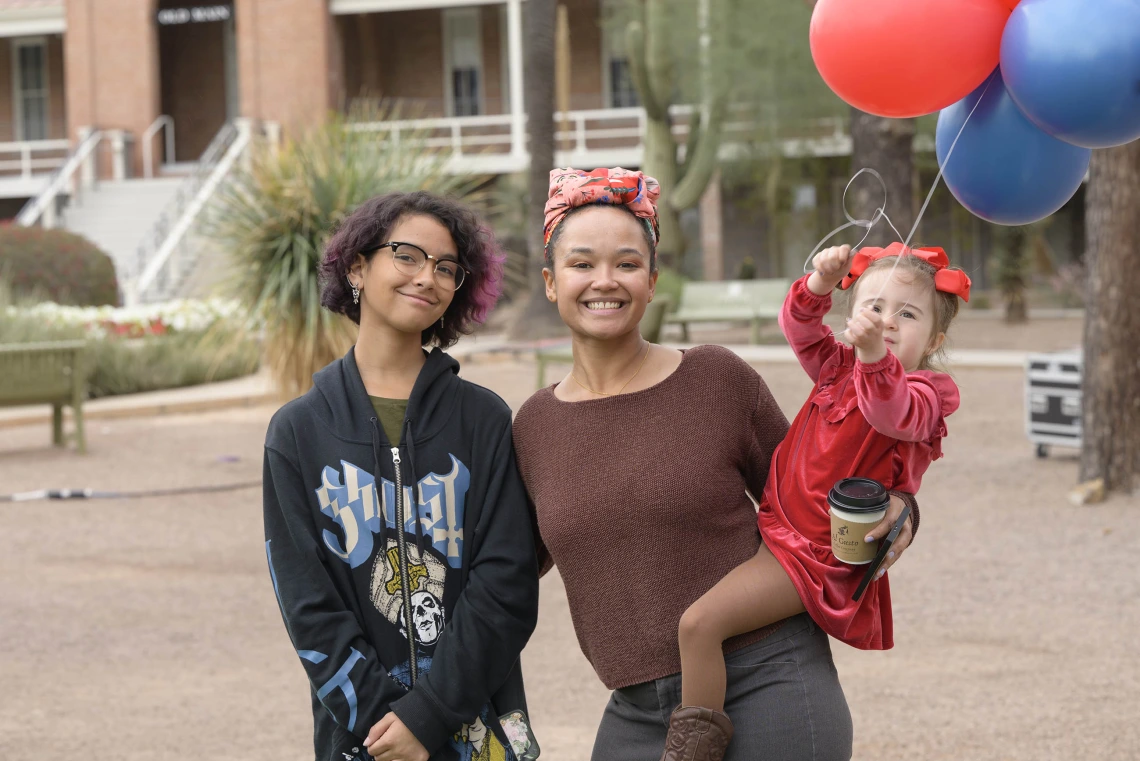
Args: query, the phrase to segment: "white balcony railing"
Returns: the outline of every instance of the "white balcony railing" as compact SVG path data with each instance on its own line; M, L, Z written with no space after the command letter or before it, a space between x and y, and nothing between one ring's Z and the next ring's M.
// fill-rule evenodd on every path
M357 130L388 133L393 140L414 139L425 147L446 152L449 156L449 168L455 171L498 173L523 171L528 157L512 154L511 115L498 115L384 121L360 123L355 126ZM635 166L642 164L646 118L644 109L635 107L573 111L555 114L556 164L585 168L620 165ZM842 119L822 119L807 125L795 135L778 139L779 148L788 156L839 156L850 152L850 139ZM730 118L724 125L723 157L729 159L756 142L757 129L754 121L738 115ZM672 131L679 145L683 146L692 122L697 118L697 107L675 106L671 109Z
M15 218L18 225L29 226L40 222L46 229L56 226L59 205L57 200L62 194L74 198L81 190L91 190L95 181L94 152L105 135L99 130L80 128L81 139L73 150L69 151L52 173L45 185L34 193Z
M66 161L70 145L67 139L61 140L40 140L13 142L0 142L0 178L19 177L23 179L30 179L36 175L49 175Z

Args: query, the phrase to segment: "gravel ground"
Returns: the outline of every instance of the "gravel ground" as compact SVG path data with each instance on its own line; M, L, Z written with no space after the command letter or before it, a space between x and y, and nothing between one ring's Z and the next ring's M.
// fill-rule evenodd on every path
M1038 461L1022 430L1022 374L1015 370L960 371L963 409L950 419L945 459L931 467L922 489L923 524L916 544L893 573L897 648L887 653L863 653L835 644L835 658L856 721L856 759L868 761L955 759L1140 759L1140 665L1135 644L1140 625L1140 575L1131 570L1140 538L1140 499L1119 497L1101 506L1075 508L1064 497L1076 478L1076 459L1069 453ZM309 690L282 626L266 570L257 487L226 492L155 499L0 504L0 760L23 761L73 753L87 761L230 759L288 761L312 758ZM92 422L87 457L51 449L48 426L0 429L0 494L42 487L147 488L259 481L264 430L273 409L255 408L173 417ZM548 761L586 761L607 695L577 648L560 579L553 573L542 583L541 620L524 659L534 723ZM463 374L500 392L515 409L532 392L533 364L522 362L473 362ZM789 415L800 406L810 384L797 367L784 364L759 368ZM1035 341L1015 345L1006 334L995 348L1061 348L1079 339L1079 321L1031 323Z

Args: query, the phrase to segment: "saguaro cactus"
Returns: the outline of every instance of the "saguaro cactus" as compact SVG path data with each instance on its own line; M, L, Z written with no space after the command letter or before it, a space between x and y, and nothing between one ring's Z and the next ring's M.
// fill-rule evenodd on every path
M701 98L699 113L689 120L690 130L683 158L673 135L670 108L679 90L676 34L671 34L670 24L683 23L680 9L684 4L671 0L645 0L641 5L640 18L630 22L626 31L631 75L647 115L643 171L659 180L662 190L659 211L661 238L658 255L664 265L677 266L686 248L680 224L680 212L697 205L717 167L727 96L727 78L720 75L720 60L725 48L725 0L698 0L698 61Z

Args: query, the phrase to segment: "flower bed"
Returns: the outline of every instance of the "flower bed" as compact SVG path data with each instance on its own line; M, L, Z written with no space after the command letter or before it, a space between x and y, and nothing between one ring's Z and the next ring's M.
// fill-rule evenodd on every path
M85 338L88 343L88 360L91 370L88 385L91 398L188 386L239 377L256 371L260 361L259 326L234 302L219 300L181 300L127 308L63 306L47 302L24 306L7 306L0 309L0 343L20 343Z
M98 339L113 337L134 338L166 335L172 333L202 333L221 324L230 324L234 327L251 327L237 302L218 299L205 300L179 300L128 307L77 307L45 302L26 307L9 306L6 310L7 316L38 322L46 327L66 330L81 329L87 338Z

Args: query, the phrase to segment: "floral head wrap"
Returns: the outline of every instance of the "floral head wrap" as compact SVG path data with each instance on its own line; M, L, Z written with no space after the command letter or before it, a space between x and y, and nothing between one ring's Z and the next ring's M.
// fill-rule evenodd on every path
M659 239L656 202L660 194L658 181L639 171L632 171L619 168L600 168L587 172L569 168L552 170L550 174L549 196L545 208L544 241L548 244L556 227L572 209L585 205L600 204L624 205L647 224L656 243Z

